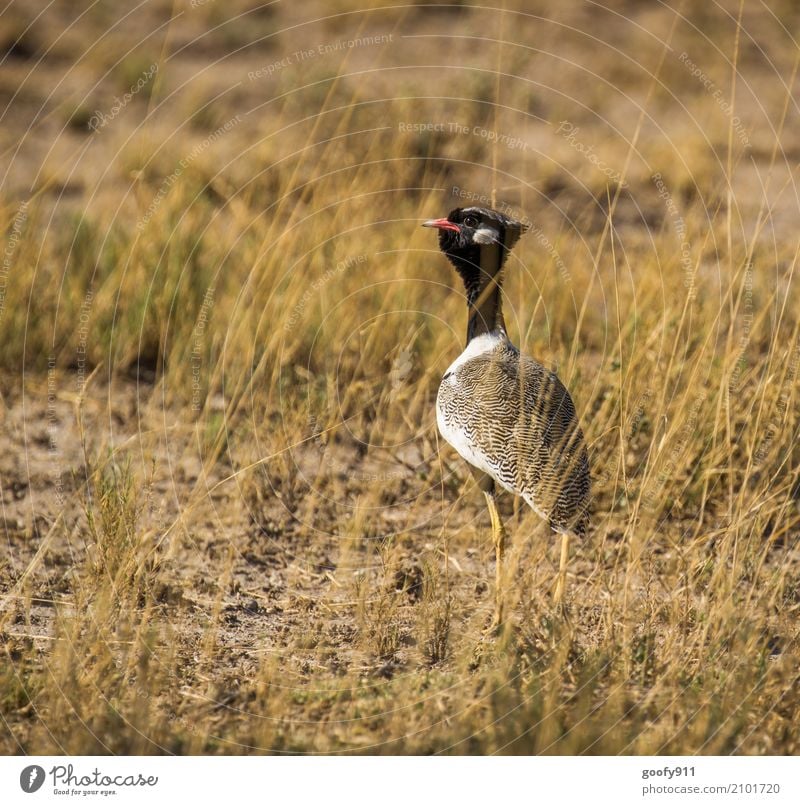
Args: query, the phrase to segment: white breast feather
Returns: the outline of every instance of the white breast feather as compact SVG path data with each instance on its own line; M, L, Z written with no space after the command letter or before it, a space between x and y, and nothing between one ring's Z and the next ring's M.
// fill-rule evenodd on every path
M447 421L441 406L437 400L437 424L441 435L466 461L495 478L497 470L491 466L483 453L477 450L463 429L454 424ZM449 383L457 385L459 381L458 371L464 364L480 355L493 350L505 339L505 335L498 333L486 333L472 339L465 349L451 365L446 372L442 383Z
M477 449L464 430L455 424L447 421L442 407L437 398L437 423L440 434L458 453L461 457L473 466L489 475L503 488L514 495L522 492L510 486L500 477L496 467L488 459L486 455ZM450 383L455 385L459 383L458 371L461 366L480 355L492 351L506 338L504 334L493 332L478 336L471 341L446 372L441 384ZM542 518L548 519L547 514L530 494L523 494L524 499Z

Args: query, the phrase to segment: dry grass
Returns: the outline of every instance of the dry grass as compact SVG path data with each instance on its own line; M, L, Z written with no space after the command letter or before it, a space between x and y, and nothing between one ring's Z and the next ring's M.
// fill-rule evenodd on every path
M35 8L11 7L0 18L0 41L9 52L2 80L5 255L2 307L2 493L5 549L0 556L0 746L5 752L780 753L799 751L798 707L800 319L796 261L798 110L790 96L798 54L788 34L800 20L791 2L746 8L737 44L737 4L679 4L685 19L661 4L508 3L503 14L455 3L449 8L351 6L339 17L313 5L155 2L119 24L114 4L93 4L82 18L70 2L57 3L29 28ZM595 509L589 538L573 550L565 612L551 606L559 546L533 514L507 499L500 503L512 538L508 625L489 637L494 571L487 512L463 462L437 438L433 408L438 379L461 347L466 317L454 277L419 221L459 204L454 188L491 195L534 223L507 270L506 318L515 342L557 370L573 394L591 447ZM152 63L158 73L96 132L86 127L97 109L107 115ZM297 49L380 35L384 41L297 56ZM405 131L400 123L444 123L445 131ZM517 137L493 144L481 130Z

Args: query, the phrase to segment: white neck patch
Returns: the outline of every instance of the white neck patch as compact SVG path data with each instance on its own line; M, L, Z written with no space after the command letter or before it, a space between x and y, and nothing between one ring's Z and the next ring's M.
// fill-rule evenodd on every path
M499 242L499 231L485 224L476 230L473 237L474 242L481 245L487 245Z

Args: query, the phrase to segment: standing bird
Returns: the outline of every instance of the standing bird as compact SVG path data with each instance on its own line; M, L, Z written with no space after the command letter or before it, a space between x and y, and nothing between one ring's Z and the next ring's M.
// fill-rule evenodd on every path
M466 348L444 374L437 395L437 424L442 437L473 467L489 508L496 555L496 625L503 620L503 558L506 536L494 497L498 486L522 497L562 538L559 573L553 599L560 604L565 590L569 535L584 536L587 527L590 481L587 451L570 394L554 373L520 352L508 339L502 314L502 271L508 254L527 226L491 208L470 207L454 209L447 217L424 222L423 226L439 229L439 246L460 275L465 287L468 311Z

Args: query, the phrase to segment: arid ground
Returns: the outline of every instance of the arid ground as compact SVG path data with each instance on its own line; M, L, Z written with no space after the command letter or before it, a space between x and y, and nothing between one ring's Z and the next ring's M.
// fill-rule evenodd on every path
M0 750L6 753L705 753L788 754L800 752L800 294L798 288L800 6L790 0L465 2L424 3L150 0L131 6L107 0L18 0L0 11L0 255L0 494ZM590 534L572 548L565 605L553 606L559 543L532 511L506 495L500 504L511 539L506 623L493 632L494 556L486 507L463 460L437 436L434 403L440 376L463 347L466 314L462 289L423 220L469 204L496 205L530 224L506 268L505 315L512 341L558 373L574 397L591 453L593 498Z

